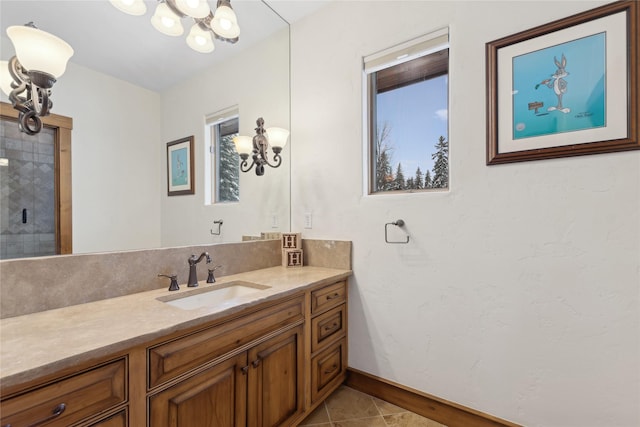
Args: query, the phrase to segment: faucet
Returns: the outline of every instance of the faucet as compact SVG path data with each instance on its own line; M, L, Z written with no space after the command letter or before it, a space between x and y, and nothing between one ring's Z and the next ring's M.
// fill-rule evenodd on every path
M211 264L211 258L208 252L203 252L197 259L195 254L188 258L189 268L189 277L187 287L197 287L198 285L197 277L196 264L200 262L206 256L206 262Z

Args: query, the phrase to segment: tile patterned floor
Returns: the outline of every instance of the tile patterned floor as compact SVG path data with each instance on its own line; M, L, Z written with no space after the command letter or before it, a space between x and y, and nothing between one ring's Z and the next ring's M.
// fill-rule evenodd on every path
M447 427L441 424L384 401L360 392L345 386L341 386L298 426L329 427Z

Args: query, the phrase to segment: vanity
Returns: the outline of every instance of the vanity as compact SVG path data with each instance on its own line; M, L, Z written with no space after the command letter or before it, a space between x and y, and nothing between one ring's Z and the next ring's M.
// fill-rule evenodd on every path
M349 269L310 266L290 268L276 266L224 276L211 285L201 280L198 288L183 287L172 293L165 288L147 291L3 319L0 324L2 366L1 381L0 426L99 426L103 427L142 426L164 427L225 426L296 426L345 380L347 364L347 313ZM221 290L228 296L216 302L208 295L215 295ZM249 288L243 292L230 292L238 287Z

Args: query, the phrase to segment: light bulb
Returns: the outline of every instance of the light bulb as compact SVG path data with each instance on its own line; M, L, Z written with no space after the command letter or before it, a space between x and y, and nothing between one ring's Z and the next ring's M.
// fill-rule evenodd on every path
M159 31L164 34L172 36L180 36L185 32L180 21L180 17L175 14L167 5L166 3L159 3L151 20L152 25Z
M203 53L208 53L214 50L215 46L214 46L211 33L207 30L202 29L198 24L194 24L191 29L187 38L187 43L190 47L196 51Z
M146 14L146 6L143 0L110 0L111 4L115 7L121 11L131 15L138 16Z
M206 17L210 14L210 9L207 0L175 0L175 5L178 10L184 14L190 16L194 18L202 19Z

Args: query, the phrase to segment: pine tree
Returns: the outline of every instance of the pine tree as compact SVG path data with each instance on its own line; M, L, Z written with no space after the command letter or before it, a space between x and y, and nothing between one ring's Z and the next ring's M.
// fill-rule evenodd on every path
M393 176L391 162L392 147L388 141L390 132L389 124L385 122L381 130L379 128L376 136L376 185L375 189L378 191L387 191L393 189Z
M397 190L402 190L406 189L406 185L404 175L402 170L401 163L398 163L395 176L394 183L394 189Z
M406 180L406 184L405 188L408 189L413 190L411 189L416 189L416 187L415 182L413 177L411 177Z
M421 170L419 166L418 165L415 176L414 183L416 189L420 189L424 188L423 177L422 171Z
M435 146L436 152L432 154L432 159L435 160L433 168L433 175L432 188L447 188L448 186L449 171L448 162L448 141L441 135L438 142Z
M425 174L424 183L424 187L422 188L432 188L432 181L431 174L429 170L427 170Z
M222 136L220 139L219 156L219 174L218 201L224 202L239 201L239 157L236 151L232 139L236 134Z

